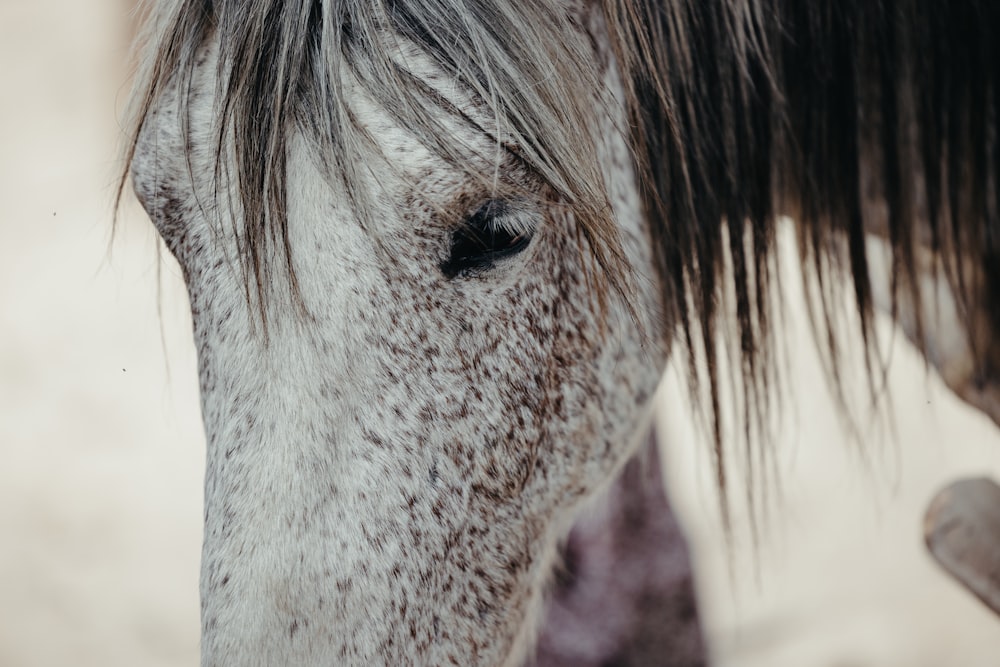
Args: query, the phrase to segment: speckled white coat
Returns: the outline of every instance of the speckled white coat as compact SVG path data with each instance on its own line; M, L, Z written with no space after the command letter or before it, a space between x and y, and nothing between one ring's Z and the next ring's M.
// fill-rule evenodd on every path
M184 271L193 312L208 449L202 581L203 664L208 665L516 665L530 647L555 547L581 501L597 492L633 451L665 362L651 262L626 141L609 118L602 151L605 172L626 252L634 268L638 321L615 299L602 328L587 284L571 215L558 206L521 211L537 228L529 248L476 275L447 279L439 270L450 236L433 214L489 198L481 185L437 159L357 90L351 101L386 157L367 164L379 209L364 230L347 200L322 174L304 139L292 140L288 178L290 240L308 319L302 319L284 290L276 289L266 341L246 299L237 259L237 238L207 188L214 165L212 136L215 51L209 44L194 79L190 138L185 139L170 94L146 122L133 167L136 191ZM588 67L604 67L609 87L619 86L608 56L597 53ZM456 124L456 138L476 144L487 140ZM429 80L447 95L456 94L426 66ZM185 140L194 151L190 175L182 153Z

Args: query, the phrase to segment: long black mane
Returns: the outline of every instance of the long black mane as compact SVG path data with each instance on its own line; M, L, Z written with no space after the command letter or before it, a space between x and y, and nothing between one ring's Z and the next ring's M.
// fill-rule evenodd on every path
M714 415L718 413L719 384L715 344L720 291L734 291L743 394L751 421L773 371L769 297L775 247L775 220L784 213L796 219L801 253L820 285L819 300L829 333L837 285L851 284L871 369L876 356L872 346L872 290L865 250L865 233L881 234L891 243L893 311L901 298L917 310L917 330L921 330L917 253L920 248L932 250L935 266L951 285L970 330L1000 322L997 180L1000 167L996 133L1000 82L1000 54L995 37L1000 27L1000 3L972 0L818 0L604 0L605 12L628 83L633 133L668 311L679 324L689 349L700 347L708 369L691 368L707 382ZM831 372L837 373L838 337L827 336ZM971 342L983 373L988 353Z

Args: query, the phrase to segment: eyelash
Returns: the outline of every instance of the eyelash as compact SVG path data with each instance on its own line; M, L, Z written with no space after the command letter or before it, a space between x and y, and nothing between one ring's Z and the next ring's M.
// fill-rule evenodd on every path
M535 229L530 216L503 201L492 200L487 202L464 220L462 225L452 233L449 257L441 266L442 272L449 278L471 275L490 269L499 260L518 254L528 247Z

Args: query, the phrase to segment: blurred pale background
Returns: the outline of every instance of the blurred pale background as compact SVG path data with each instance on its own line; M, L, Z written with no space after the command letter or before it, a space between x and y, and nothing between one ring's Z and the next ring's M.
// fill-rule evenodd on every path
M176 265L163 261L158 315L157 248L151 226L130 203L108 251L118 143L117 114L127 92L127 47L132 23L127 0L0 0L0 667L192 665L197 663L198 623L197 583L200 537L203 446L186 300ZM717 664L745 667L992 667L1000 666L1000 621L942 576L923 551L920 533L922 510L937 488L961 473L1000 477L1000 436L989 421L956 402L900 340L895 341L893 376L896 436L866 448L867 459L847 445L818 372L810 340L800 324L790 328L797 408L775 449L784 489L773 505L757 557L749 546L746 512L737 509L733 556L727 560L706 458L695 445L687 412L674 383L665 386L662 419L671 451L669 466L673 495L693 540L707 626Z

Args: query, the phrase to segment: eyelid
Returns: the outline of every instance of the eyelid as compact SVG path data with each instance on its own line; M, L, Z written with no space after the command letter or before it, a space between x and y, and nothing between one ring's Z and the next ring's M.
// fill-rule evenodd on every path
M471 212L462 218L461 225L468 227L474 227L478 224L497 230L502 230L513 235L529 235L534 233L537 228L535 210L525 205L524 201L504 199L492 199L483 203Z
M538 216L530 209L507 200L491 200L482 204L471 214L464 216L462 224L451 232L449 255L439 266L448 280L464 275L471 276L491 268L498 262L508 257L518 254L527 248L533 237Z
M493 217L489 221L491 227L496 230L502 230L514 236L530 236L536 231L536 225L534 217L527 212L519 209L514 209Z

